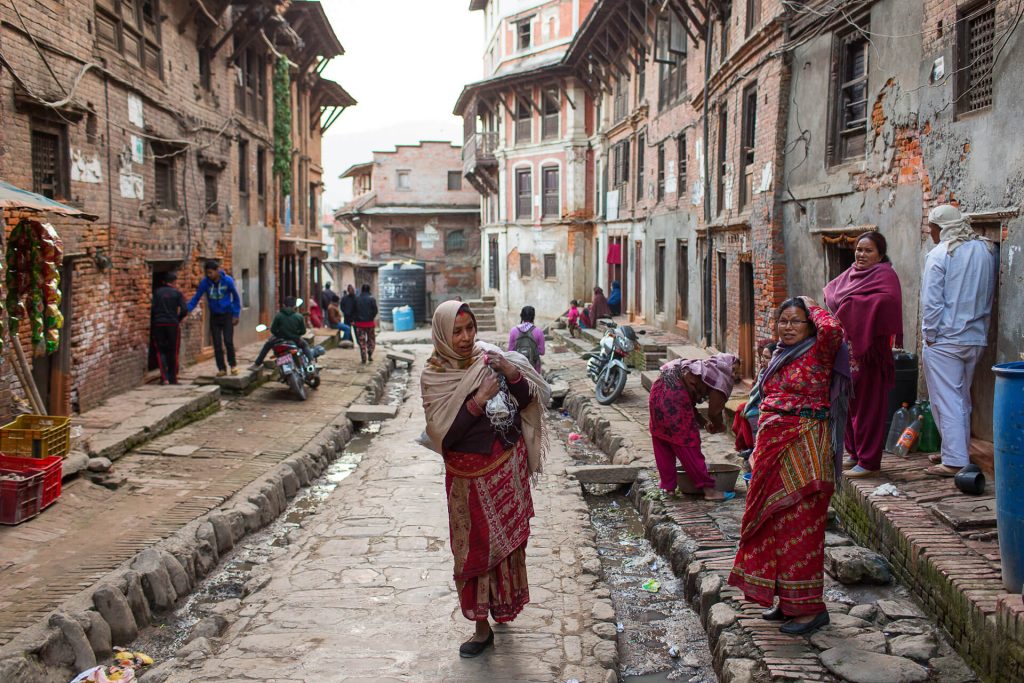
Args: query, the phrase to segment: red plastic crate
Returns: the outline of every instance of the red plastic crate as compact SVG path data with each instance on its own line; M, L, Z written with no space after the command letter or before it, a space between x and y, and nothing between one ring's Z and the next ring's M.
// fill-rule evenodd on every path
M41 501L41 509L45 509L57 501L61 494L62 486L62 458L57 456L41 458L33 458L13 456L0 454L0 469L22 472L40 472L43 476L43 487Z
M12 473L25 477L22 481L0 480L0 524L9 525L16 525L38 515L41 509L41 501L44 476L42 472L23 472L0 469L0 474Z

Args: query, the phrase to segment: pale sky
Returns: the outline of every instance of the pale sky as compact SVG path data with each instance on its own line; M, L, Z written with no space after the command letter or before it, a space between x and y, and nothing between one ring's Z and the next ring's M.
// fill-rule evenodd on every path
M351 198L351 182L337 177L352 164L372 160L372 151L392 149L395 144L412 144L424 139L462 142L462 121L451 113L464 84L481 79L483 46L483 13L468 11L469 0L321 0L346 53L330 62L323 76L341 84L360 104L346 110L329 130L323 144L325 183L324 211L332 211Z

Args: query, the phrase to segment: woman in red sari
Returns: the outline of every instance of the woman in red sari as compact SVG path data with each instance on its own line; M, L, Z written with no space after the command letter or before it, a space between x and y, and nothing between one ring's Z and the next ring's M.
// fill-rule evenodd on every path
M706 500L723 500L731 497L716 489L714 479L710 476L701 447L700 427L706 426L709 433L719 433L725 430L722 414L735 382L739 360L732 354L720 354L704 360L678 359L662 365L659 377L652 386L649 398L649 427L662 490L672 492L677 486L676 460L680 462L692 484L703 491ZM697 412L696 405L708 400L709 423Z
M534 513L529 478L541 470L545 450L543 416L550 389L521 354L501 351L498 347L476 340L476 320L468 305L453 300L440 305L432 318L434 351L420 379L427 426L426 431L432 446L442 454L445 463L451 546L455 562L454 577L463 616L476 623L475 635L460 646L461 657L476 657L495 643L488 619L502 624L514 620L529 600L525 552Z
M845 426L846 360L842 328L831 314L806 297L784 301L776 317L780 343L767 370L759 380L761 399L759 426L752 460L753 474L748 491L739 547L729 583L741 589L747 599L770 608L777 595L779 605L764 612L765 620L789 620L780 630L790 634L806 634L830 622L823 600L824 539L829 502L835 488L837 467L834 453Z
M865 232L856 241L855 263L827 285L824 291L824 303L843 325L850 350L853 387L845 446L849 456L844 462L845 476L855 478L872 476L880 470L886 433L885 428L888 394L896 381L892 348L903 344L902 296L900 281L888 258L886 238L877 232Z

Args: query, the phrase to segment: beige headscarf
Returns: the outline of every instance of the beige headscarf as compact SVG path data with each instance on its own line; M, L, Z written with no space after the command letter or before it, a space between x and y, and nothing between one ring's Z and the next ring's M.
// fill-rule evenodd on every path
M935 207L929 213L928 222L940 226L940 242L947 242L947 253L952 254L960 245L973 240L983 240L991 252L993 248L991 241L975 232L970 224L970 219L962 214L956 207L948 204Z
M521 353L503 351L496 346L477 340L470 358L462 357L451 346L456 317L462 311L473 313L468 305L458 301L446 301L437 308L432 318L432 336L434 351L421 376L422 401L426 418L426 432L436 451L441 452L441 445L466 399L479 387L487 373L494 372L483 363L483 353L501 354L515 365L529 384L532 401L520 412L523 436L527 446L529 471L532 475L542 472L547 446L544 412L550 396L550 387Z

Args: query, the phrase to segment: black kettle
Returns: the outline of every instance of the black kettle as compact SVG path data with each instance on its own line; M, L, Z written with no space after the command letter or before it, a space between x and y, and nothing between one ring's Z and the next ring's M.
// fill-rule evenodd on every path
M979 495L985 492L985 478L984 474L978 466L974 464L968 464L957 473L954 478L954 482L956 486L962 493L970 495Z

